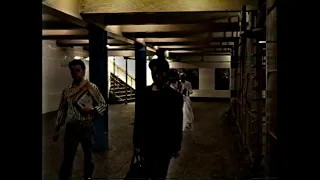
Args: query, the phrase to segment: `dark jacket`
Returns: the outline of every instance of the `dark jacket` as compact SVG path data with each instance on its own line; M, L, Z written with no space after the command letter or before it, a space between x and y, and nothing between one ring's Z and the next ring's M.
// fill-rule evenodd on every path
M152 86L147 86L144 92L143 101L141 101L141 109L137 111L134 127L133 142L135 147L148 150L164 150L173 152L180 151L181 147L182 135L182 128L183 114L182 110L183 106L183 98L182 94L169 87L166 87L160 91L152 91Z

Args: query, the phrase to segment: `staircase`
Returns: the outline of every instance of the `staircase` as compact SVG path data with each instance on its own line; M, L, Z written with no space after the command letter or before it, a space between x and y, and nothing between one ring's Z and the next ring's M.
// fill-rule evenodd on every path
M135 100L135 88L134 90L135 81L134 77L126 73L126 71L114 63L113 64L112 64L116 70L115 73L111 73L110 78L110 91L109 100L110 104L119 104L123 103L134 102ZM127 83L126 84L125 79L127 79Z

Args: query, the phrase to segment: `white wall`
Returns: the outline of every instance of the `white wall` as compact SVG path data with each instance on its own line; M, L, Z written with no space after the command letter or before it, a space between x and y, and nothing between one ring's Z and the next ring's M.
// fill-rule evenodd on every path
M114 58L115 59L115 63L123 69L125 69L126 68L125 63L127 62L125 62L126 60L122 57L109 57L109 61L114 62ZM131 59L128 59L127 66L128 64L128 74L129 74L134 77L135 77L135 61ZM113 72L113 69L112 70Z
M225 98L229 98L230 96L230 90L215 90L215 68L230 68L230 64L231 56L206 56L202 59L205 60L200 62L198 61L202 58L199 56L185 56L187 57L182 57L182 62L170 62L170 68L187 68L185 69L199 68L199 90L194 90L194 93L190 96L195 97L206 97Z
M125 69L125 59L122 57L109 57L109 73L114 71L112 63L112 61L113 63L115 58L115 63L123 69ZM129 74L134 77L135 77L135 60L130 59L130 61L128 58L128 74ZM149 66L149 62L148 60L146 65L147 73L147 85L151 85L153 82L150 69L149 70L148 64ZM119 76L118 77L124 81L125 81L125 76L124 76L116 70L115 74ZM134 85L131 87L135 87L135 83ZM128 82L129 84L130 86L130 82Z
M61 64L65 58L72 58L75 56L88 56L88 53L81 48L63 48L56 46L56 41L52 40L43 40L42 43L42 114L49 112L57 110L60 102L61 94L62 90L71 84L72 80L69 69L68 67L61 67ZM84 61L87 67L86 77L88 80L89 74L89 69L88 62Z
M84 51L82 47L67 48L63 48L56 46L56 42L53 40L42 40L43 44L42 51L43 49L42 68L42 100L42 114L57 110L60 102L61 93L64 88L70 85L72 81L68 67L60 67L65 58L72 58L75 56L88 57L88 52ZM198 97L230 97L230 91L218 90L214 90L215 86L214 68L230 68L230 56L219 56L205 57L203 62L198 61L200 57L182 57L183 62L169 62L171 68L199 68L199 90L194 90L194 94L191 96ZM128 60L128 70L129 74L135 77L135 60ZM150 69L148 67L149 61L146 65L147 73L147 85L151 85L153 82ZM125 60L121 57L116 57L116 63L125 70ZM89 79L89 61L84 61L87 67L86 74L86 79ZM113 67L109 64L109 73L113 71ZM113 57L109 57L109 62L113 62Z

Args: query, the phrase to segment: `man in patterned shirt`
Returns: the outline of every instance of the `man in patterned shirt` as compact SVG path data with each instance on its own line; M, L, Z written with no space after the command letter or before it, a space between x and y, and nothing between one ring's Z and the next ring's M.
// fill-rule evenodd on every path
M103 115L107 105L101 93L96 85L84 79L85 71L86 68L84 63L80 60L74 60L69 63L69 67L73 80L72 85L63 90L61 102L60 104L56 121L56 133L53 140L57 141L59 137L59 131L64 124L66 124L64 143L64 159L60 169L59 178L61 180L67 180L71 178L74 158L79 143L81 144L84 154L84 179L86 180L91 178L93 172L94 166L92 159L91 148L92 150L92 138L94 131L92 120L94 116Z

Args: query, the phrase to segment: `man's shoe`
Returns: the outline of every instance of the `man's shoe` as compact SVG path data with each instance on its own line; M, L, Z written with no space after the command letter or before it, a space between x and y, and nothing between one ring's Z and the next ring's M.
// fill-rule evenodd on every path
M84 180L91 180L92 178L92 177L94 170L94 164L95 163L91 162L90 163L86 169L85 168L84 176Z

